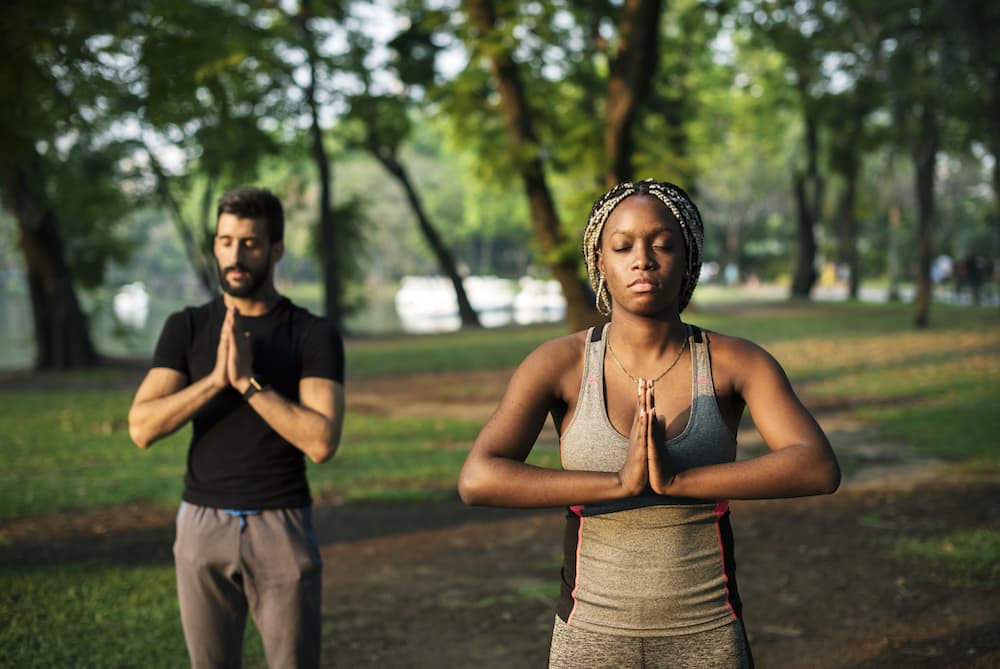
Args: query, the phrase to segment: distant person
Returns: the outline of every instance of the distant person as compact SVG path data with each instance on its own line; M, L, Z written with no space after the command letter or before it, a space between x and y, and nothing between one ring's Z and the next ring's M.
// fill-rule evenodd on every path
M743 624L734 563L728 499L777 498L831 493L839 487L840 469L826 436L795 394L781 367L765 350L746 340L704 330L680 319L699 278L704 234L700 214L685 192L671 184L650 180L618 184L595 202L584 233L583 249L599 312L610 317L610 323L543 343L517 368L496 411L477 437L459 477L459 491L466 504L517 507L568 507L561 594L554 623L549 662L551 668L606 667L751 667L753 662ZM525 461L550 413L559 434L562 471L529 465ZM745 407L772 452L736 463L736 433Z
M344 412L344 359L342 337L329 322L294 304L275 290L273 270L283 254L284 215L280 201L266 189L238 188L224 194L218 204L214 252L223 294L200 306L187 308L168 317L153 355L152 367L139 387L129 414L130 436L143 449L191 421L193 428L174 550L181 619L191 663L193 668L240 667L247 610L258 628L269 667L318 667L321 641L321 558L311 519L311 500L304 456L319 464L333 456L339 444Z
M961 264L961 272L962 282L968 287L972 304L977 305L980 303L981 290L983 281L984 273L980 257L970 252L963 260Z

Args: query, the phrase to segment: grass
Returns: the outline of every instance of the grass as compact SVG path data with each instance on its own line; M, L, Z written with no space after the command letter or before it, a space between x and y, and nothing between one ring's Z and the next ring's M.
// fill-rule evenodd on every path
M4 568L0 573L0 620L6 621L0 631L0 666L24 669L66 667L104 669L134 667L183 667L188 665L174 589L174 571L172 565L134 566L83 564L40 569L26 566ZM263 652L259 636L251 623L247 628L244 658L246 667L264 667Z
M874 439L906 444L916 452L972 467L1000 468L1000 457L993 446L1000 431L1000 330L995 310L935 306L932 327L920 332L911 329L912 305L762 303L732 307L706 301L685 317L704 327L753 339L767 348L784 365L799 393L820 411L835 410L867 426ZM133 393L119 371L102 371L48 376L22 390L0 394L0 449L5 457L0 479L0 520L138 502L175 506L181 490L188 430L184 430L144 452L130 444L124 418ZM178 620L172 568L168 565L126 566L97 563L54 566L0 563L0 667L175 667L187 665ZM352 413L345 424L344 447L331 464L309 468L314 493L322 498L389 500L438 499L453 495L455 476L480 424L441 416L394 418ZM511 368L543 340L565 333L561 326L537 326L426 336L347 341L348 393L351 380L382 375ZM960 583L997 582L998 532L983 529L932 540L899 543L895 556L922 562ZM559 461L551 443L533 453L532 462L555 467ZM247 666L262 666L259 640L249 631ZM550 586L539 585L509 595L516 598L551 597Z
M566 334L565 325L537 325L496 329L488 329L431 335L386 337L362 341L354 340L347 344L348 377L358 378L396 374L411 374L435 372L488 370L514 366L543 341Z
M925 578L953 587L992 589L1000 587L1000 530L981 528L956 532L943 537L927 540L907 539L898 541L892 549L893 556L901 561L917 562L920 566L919 573Z

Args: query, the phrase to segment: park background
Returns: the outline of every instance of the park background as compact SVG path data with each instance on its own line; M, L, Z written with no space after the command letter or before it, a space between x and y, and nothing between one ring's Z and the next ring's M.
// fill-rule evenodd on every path
M845 469L844 487L832 498L734 504L740 583L759 667L987 667L1000 662L1000 536L996 506L1000 345L997 278L1000 217L1000 13L993 2L828 1L424 2L81 2L8 2L0 11L0 77L8 94L0 112L0 478L0 667L174 667L186 664L173 590L171 522L182 483L186 430L143 453L129 443L124 417L166 314L217 291L211 249L215 199L233 184L252 183L271 187L287 205L287 253L277 272L282 292L339 322L347 337L348 409L342 452L328 465L310 468L326 565L325 653L328 666L543 666L558 580L561 513L462 509L453 490L458 467L517 362L543 340L597 322L580 257L580 237L591 202L613 182L650 176L683 184L699 203L706 225L706 270L687 320L762 343L780 360L830 436ZM531 459L558 467L558 444L547 428ZM741 458L762 452L748 416L740 432ZM261 651L250 626L247 666L262 666Z

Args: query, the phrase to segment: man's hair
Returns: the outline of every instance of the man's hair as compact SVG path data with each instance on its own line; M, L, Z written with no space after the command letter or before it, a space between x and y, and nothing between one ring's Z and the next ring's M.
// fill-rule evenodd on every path
M284 217L283 208L279 199L268 189L253 187L237 187L228 191L219 199L217 211L217 219L224 213L232 214L240 218L247 218L255 220L264 220L267 224L269 243L283 242L284 226Z
M639 194L655 197L669 210L681 227L686 252L687 268L681 284L679 308L681 312L688 304L699 278L702 261L702 252L704 237L703 223L698 209L685 191L675 184L647 179L639 182L627 181L616 185L596 200L592 208L583 236L583 251L591 285L595 293L597 310L604 316L609 316L611 312L610 294L597 266L597 258L604 226L615 207L628 197Z

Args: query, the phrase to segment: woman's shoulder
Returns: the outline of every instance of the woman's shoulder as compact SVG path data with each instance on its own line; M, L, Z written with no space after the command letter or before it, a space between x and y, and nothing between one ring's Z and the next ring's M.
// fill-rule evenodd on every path
M783 373L780 363L762 346L746 338L718 333L713 331L706 331L705 334L709 343L713 373L718 385L729 385L739 391L744 388L748 380L755 378L777 378Z
M558 366L577 363L582 359L589 331L585 330L548 340L539 345L528 357L525 362L534 359L538 362L545 362L549 364Z
M522 363L516 374L520 379L564 402L575 393L579 385L583 369L583 363L589 332L585 330L548 340L538 346Z
M739 367L756 361L773 360L772 356L760 345L746 338L721 333L711 330L703 330L704 335L708 342L712 357L714 363L724 363Z

